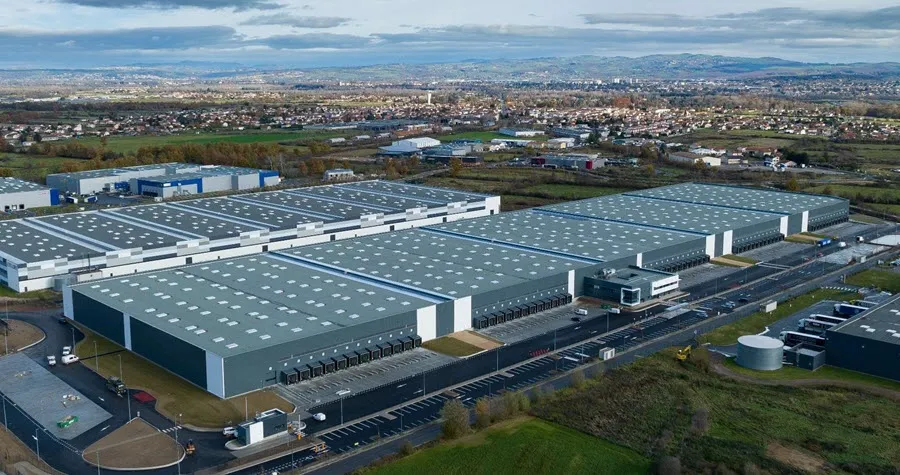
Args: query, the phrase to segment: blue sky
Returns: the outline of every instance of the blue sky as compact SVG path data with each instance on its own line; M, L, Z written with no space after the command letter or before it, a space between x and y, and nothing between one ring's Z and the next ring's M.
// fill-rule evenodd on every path
M33 0L15 3L8 0L0 11L0 67L41 67L72 68L145 62L212 61L289 67L346 66L392 62L442 62L469 59L521 58L591 54L603 56L638 56L661 53L700 53L746 56L770 56L814 62L900 61L900 5L879 0L755 1L667 0L600 1L576 0L447 0L440 2L421 0L332 0L317 2L306 0Z

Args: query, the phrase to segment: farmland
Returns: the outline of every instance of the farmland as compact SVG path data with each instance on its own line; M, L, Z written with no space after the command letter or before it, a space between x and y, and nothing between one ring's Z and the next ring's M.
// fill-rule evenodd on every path
M643 474L649 472L650 464L648 459L633 451L577 431L538 419L524 417L510 420L458 440L422 450L408 457L380 467L359 472L373 475L438 474L457 475L532 474L605 474L614 475Z
M188 134L152 136L115 136L108 139L107 149L114 152L123 153L136 152L140 147L149 146L159 146L191 143L196 144L222 143L259 144L274 144L310 140L322 140L333 137L341 137L348 136L347 132L310 130L312 131L280 132L202 133ZM94 147L101 146L100 139L96 137L76 139L81 143Z
M840 472L865 473L888 473L900 463L900 452L896 451L896 442L900 436L900 406L893 400L859 391L830 387L813 388L759 385L714 374L700 356L685 363L675 362L671 350L647 358L588 382L582 389L564 389L534 405L533 412L538 416L605 439L656 459L666 455L680 458L683 473L795 473L802 469L795 464L800 459L811 461L821 468L830 465Z

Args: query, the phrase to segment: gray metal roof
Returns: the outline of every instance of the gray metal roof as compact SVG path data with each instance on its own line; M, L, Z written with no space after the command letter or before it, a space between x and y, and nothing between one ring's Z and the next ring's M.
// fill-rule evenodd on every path
M359 203L378 208L387 213L395 213L414 208L429 207L446 204L446 202L427 201L414 197L407 197L388 195L366 191L346 186L328 186L324 187L317 187L295 190L296 193L301 193L305 195L320 197L324 200L338 200L348 203Z
M828 196L786 192L774 190L695 183L686 183L626 193L630 196L640 196L663 199L680 202L705 204L784 214L794 214L824 206L845 202L845 200Z
M448 189L436 187L424 186L397 182L379 181L370 181L350 183L340 185L341 187L354 188L360 189L372 192L383 193L412 198L418 198L424 200L431 200L436 202L445 203L468 201L481 201L490 196L490 195Z
M582 262L513 248L492 245L421 230L407 230L398 232L308 246L280 252L340 270L346 270L451 298L456 298L477 294L568 271L586 265Z
M362 204L358 205L325 201L321 198L307 196L286 191L278 191L243 195L239 199L258 204L267 205L289 210L308 213L312 216L320 216L320 220L327 217L334 221L358 218L362 215L385 213L383 209L371 207Z
M186 169L198 168L200 165L172 162L169 163L155 164L133 166L131 167L90 170L75 172L61 173L48 175L48 177L64 177L70 179L85 179L90 178L113 177L124 174L143 171L154 170L160 170L163 174L167 168Z
M0 180L0 194L42 190L49 190L49 187L32 182L10 177L2 177Z
M106 213L92 212L65 214L35 218L33 220L77 234L84 241L97 241L115 249L126 249L135 248L152 249L174 245L186 238L152 229L153 223L148 223L142 226L114 219Z
M681 243L703 239L701 236L666 230L545 213L535 210L527 210L437 225L430 228L474 237L560 253L571 256L606 261L610 261Z
M187 266L181 268L73 285L73 290L199 347L224 357L330 332L343 330L347 327L414 311L435 302L357 279L305 266L297 262L271 254L259 255Z
M166 205L149 205L123 208L111 212L111 214L124 216L143 221L147 223L153 223L157 226L191 234L201 237L208 237L214 239L239 235L244 232L263 228L259 226L253 226L214 217Z
M834 332L862 337L896 345L900 345L900 294L886 302L860 314L829 330Z
M627 195L610 195L591 199L546 206L539 209L549 210L586 216L690 232L698 232L706 234L716 234L729 230L733 230L769 221L777 230L779 226L779 217L768 213L697 204L672 202Z
M78 259L89 255L94 256L102 253L75 243L68 239L30 227L19 220L13 221L0 221L0 252L4 253L23 262L37 262L58 259Z
M247 201L230 198L213 198L209 199L192 200L179 202L172 205L180 208L221 215L224 219L231 218L236 218L252 224L263 226L273 229L284 229L293 228L297 225L322 221L320 218L292 212L286 209L278 209L261 206L251 201Z

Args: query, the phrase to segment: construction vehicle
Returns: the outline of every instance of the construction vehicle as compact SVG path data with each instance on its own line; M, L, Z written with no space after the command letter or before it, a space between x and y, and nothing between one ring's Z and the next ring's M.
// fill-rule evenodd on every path
M106 385L107 389L114 393L118 396L123 397L127 392L127 388L123 382L119 378L115 376L109 376L106 381Z
M57 422L57 427L61 429L68 428L79 420L78 416L70 415Z
M196 447L192 440L189 440L185 445L185 451L186 455L194 455L196 451Z
M685 361L691 356L692 346L688 345L688 346L678 350L674 358L678 361Z

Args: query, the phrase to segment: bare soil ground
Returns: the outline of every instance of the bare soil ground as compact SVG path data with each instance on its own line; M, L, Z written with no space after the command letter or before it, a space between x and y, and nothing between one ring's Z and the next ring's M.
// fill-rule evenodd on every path
M718 257L710 260L711 263L724 265L732 267L749 267L753 265L753 264L745 262Z
M772 443L767 446L766 451L767 456L802 471L809 473L824 473L826 463L821 457L793 448L782 445L778 443Z
M503 345L501 343L484 335L469 331L462 331L448 335L451 337L478 347L484 350L489 350Z
M8 335L8 349L10 353L18 351L21 349L39 341L44 337L44 332L37 327L23 321L15 320L9 320ZM0 323L0 332L7 331L6 326ZM5 352L6 348L2 348L2 351Z
M174 439L141 419L134 419L96 442L84 450L83 457L87 462L94 465L98 464L98 451L100 465L105 468L120 469L139 469L149 467L156 467L167 466L175 463L183 456L184 450Z

